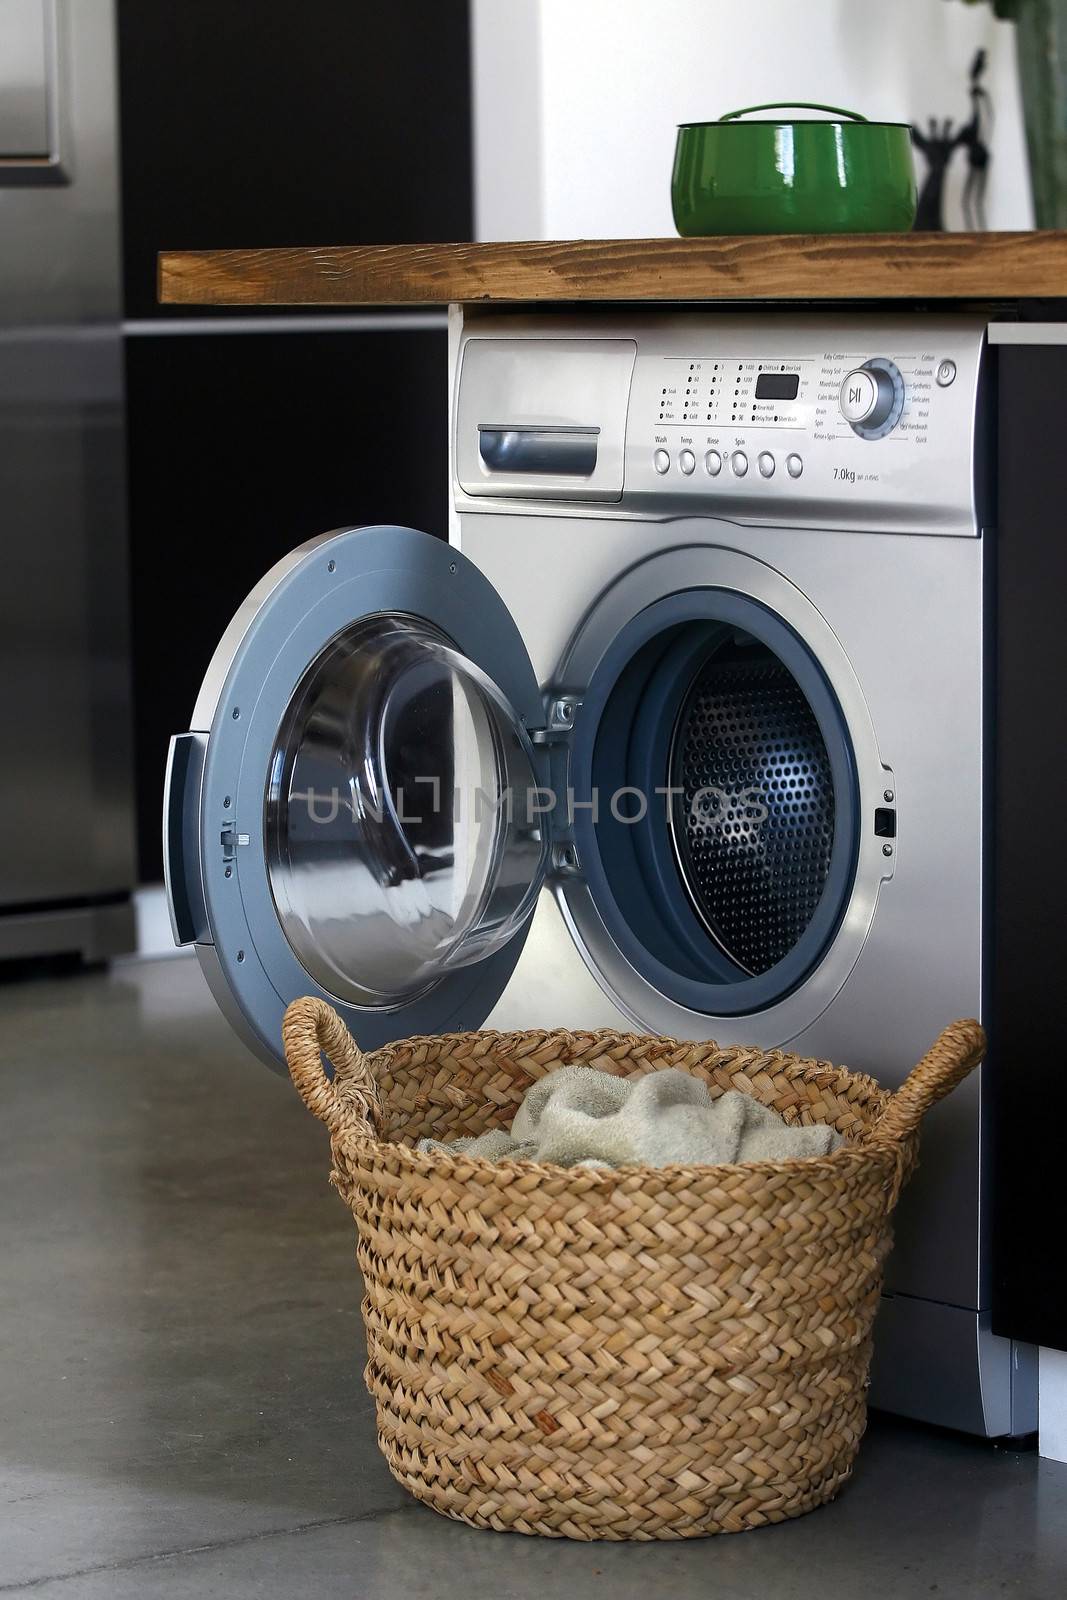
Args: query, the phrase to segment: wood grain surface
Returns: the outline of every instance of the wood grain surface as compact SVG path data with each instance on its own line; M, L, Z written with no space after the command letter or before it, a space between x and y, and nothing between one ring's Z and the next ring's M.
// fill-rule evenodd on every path
M672 302L760 300L1010 299L1067 297L1067 231L1021 233L723 237L715 238L169 251L160 255L160 300L167 304L228 306L371 305L425 306L459 302Z

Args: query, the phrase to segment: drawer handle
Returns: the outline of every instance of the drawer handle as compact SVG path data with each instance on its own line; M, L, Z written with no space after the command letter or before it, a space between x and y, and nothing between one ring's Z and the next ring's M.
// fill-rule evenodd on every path
M521 427L479 425L479 452L483 462L490 472L513 474L533 474L589 477L596 468L600 428L555 426Z

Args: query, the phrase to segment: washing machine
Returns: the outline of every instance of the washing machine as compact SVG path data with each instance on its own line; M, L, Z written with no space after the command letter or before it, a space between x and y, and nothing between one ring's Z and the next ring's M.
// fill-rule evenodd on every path
M252 1051L278 1067L284 1007L305 992L327 997L365 1048L406 1035L478 1027L614 1027L788 1049L864 1069L895 1086L949 1019L983 1014L988 972L986 728L990 583L983 319L978 316L536 311L452 313L449 540L397 526L337 530L301 547L265 575L232 622L210 664L189 728L171 743L163 820L167 883L176 941L193 944L218 1003ZM902 1413L997 1438L1031 1431L1037 1402L1033 1351L990 1332L988 1134L979 1072L928 1117L920 1170L903 1199L877 1330L872 1401ZM382 472L417 471L418 440Z

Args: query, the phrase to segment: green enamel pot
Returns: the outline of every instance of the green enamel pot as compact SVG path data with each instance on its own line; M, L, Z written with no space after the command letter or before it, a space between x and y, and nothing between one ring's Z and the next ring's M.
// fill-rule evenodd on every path
M673 215L681 236L776 233L902 232L911 229L916 211L916 190L909 124L874 122L840 108L799 102L795 105L761 105L732 112L717 121L679 125L672 181ZM759 111L821 111L833 120L742 120Z

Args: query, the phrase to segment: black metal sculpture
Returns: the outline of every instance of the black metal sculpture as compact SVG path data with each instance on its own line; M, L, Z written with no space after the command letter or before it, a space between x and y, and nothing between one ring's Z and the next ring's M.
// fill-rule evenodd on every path
M985 230L985 193L991 156L988 140L992 136L993 114L991 97L981 82L987 63L986 50L979 49L970 68L970 94L972 113L968 122L954 133L951 118L940 122L930 117L926 133L913 126L911 133L913 143L924 155L929 169L920 191L914 227L916 231L944 231L943 200L945 178L950 163L957 149L967 150L968 169L962 199L965 227L970 230Z

